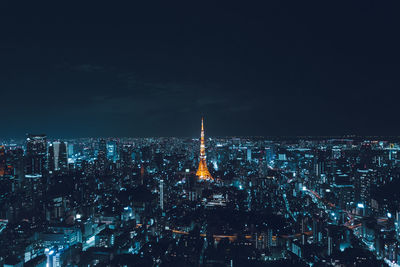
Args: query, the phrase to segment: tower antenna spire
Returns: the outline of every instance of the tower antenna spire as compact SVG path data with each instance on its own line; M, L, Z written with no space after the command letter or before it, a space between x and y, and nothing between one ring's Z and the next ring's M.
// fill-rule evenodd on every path
M205 148L204 128L204 119L202 116L201 123L201 128L200 147L199 166L197 172L196 171L196 176L198 176L200 180L213 180L213 178L210 173L207 167L206 161Z

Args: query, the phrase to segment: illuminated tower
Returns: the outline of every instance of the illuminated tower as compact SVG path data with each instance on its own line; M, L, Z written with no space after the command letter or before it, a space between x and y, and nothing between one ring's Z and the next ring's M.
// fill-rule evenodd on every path
M213 178L208 170L206 163L205 147L204 134L203 117L202 119L201 129L200 148L200 160L198 169L196 173L196 176L198 176L200 180L213 180Z

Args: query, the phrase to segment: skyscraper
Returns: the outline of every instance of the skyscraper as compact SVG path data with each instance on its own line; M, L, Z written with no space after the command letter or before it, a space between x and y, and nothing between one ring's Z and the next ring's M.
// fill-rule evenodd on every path
M210 173L207 167L206 160L205 149L204 130L203 119L202 117L201 128L200 148L200 160L198 169L196 173L196 177L197 175L200 180L213 180L213 178Z
M99 173L103 175L105 174L107 166L107 151L106 140L104 139L100 139L99 142L98 146L97 163Z
M4 146L0 146L0 176L4 176L6 173L6 168L7 168L6 164L6 160L5 147Z
M52 172L55 171L59 171L63 172L67 171L68 167L68 158L67 147L67 143L61 141L61 142L56 141L56 142L51 143L49 144L48 153L48 170Z
M68 158L67 143L63 142L60 142L58 160L58 168L63 172L67 171L68 167Z
M55 171L55 161L54 148L53 143L50 143L48 149L48 160L47 158L48 164L48 171L51 173Z
M14 147L14 148L7 151L6 156L6 163L7 169L9 172L10 170L12 175L20 182L24 179L24 153L23 149L18 147Z
M163 212L164 208L164 192L163 194L164 187L163 182L164 182L161 178L160 183L160 190L159 188L160 192L160 208Z
M54 154L54 160L55 170L59 170L59 158L60 146L60 142L53 142Z
M39 176L43 175L46 165L46 158L47 146L46 135L42 134L43 135L35 135L29 134L27 138L26 149L26 175L30 175Z
M249 161L249 163L252 159L252 152L250 148L247 148L247 161Z
M116 162L118 154L117 151L117 142L113 140L106 142L107 154L107 159L112 161L115 162Z

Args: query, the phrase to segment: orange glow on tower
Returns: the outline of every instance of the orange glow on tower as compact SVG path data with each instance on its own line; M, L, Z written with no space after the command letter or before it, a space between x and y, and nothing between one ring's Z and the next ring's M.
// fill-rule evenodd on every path
M204 131L203 119L202 117L201 125L201 129L200 148L200 160L198 169L196 173L196 177L197 175L200 180L213 180L213 178L210 173L207 167L206 160L205 150Z

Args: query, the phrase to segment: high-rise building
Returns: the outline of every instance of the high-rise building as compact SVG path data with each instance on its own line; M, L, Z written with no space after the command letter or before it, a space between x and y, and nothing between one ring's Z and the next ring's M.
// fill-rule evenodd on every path
M70 143L68 145L68 156L71 157L74 153L74 145Z
M58 142L58 141L49 144L48 153L48 170L52 172L54 171L58 171L65 172L68 168L68 158L67 147L67 143L63 142Z
M6 159L5 148L4 146L0 146L0 176L4 176L6 173L7 166L6 165Z
M371 194L370 194L373 175L373 171L370 169L362 170L364 169L358 169L356 173L355 188L356 199L359 203L363 203L366 208L370 206L370 202Z
M128 144L130 145L123 145L121 149L120 150L120 157L121 163L123 167L123 168L127 168L132 167L133 161L132 156L133 152L133 148L132 145Z
M107 156L108 160L110 160L114 162L117 160L117 142L112 140L112 141L107 142L106 146L107 148Z
M252 152L250 148L247 148L247 161L249 161L249 163L252 159Z
M164 186L163 184L164 182L161 178L160 183L160 190L159 188L160 192L160 208L163 212L164 208L164 194L163 189L164 191Z
M272 161L274 158L274 152L272 147L265 147L265 158L267 163L269 164L271 160Z
M104 175L106 171L107 165L107 149L106 140L104 139L100 139L99 144L97 158L97 162L99 174Z
M0 177L5 176L16 176L15 171L15 167L13 157L13 151L11 150L6 151L6 150L5 146L1 145L0 146ZM19 179L21 178L20 176Z
M26 151L26 165L25 163L26 171L26 175L35 176L42 176L46 168L46 158L47 146L46 135L42 134L38 135L30 134L27 136Z
M198 169L196 173L196 177L197 175L200 180L213 180L213 178L210 173L207 167L206 160L205 149L204 130L203 118L202 117L201 125L201 129L200 148L200 160Z
M17 147L7 151L6 156L6 164L8 169L15 178L21 183L24 178L24 152L22 148Z
M105 139L100 139L98 145L98 157L106 157L107 153L107 144Z
M50 143L48 149L48 157L47 161L48 163L48 171L52 173L53 172L55 171L55 161L54 148L53 143Z
M58 166L60 170L64 172L65 171L68 169L68 156L67 143L63 142L60 142L59 150L58 161Z
M60 142L53 142L54 152L54 160L55 170L59 170L59 158L60 146Z

